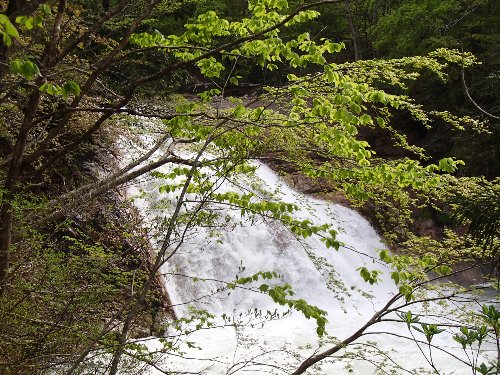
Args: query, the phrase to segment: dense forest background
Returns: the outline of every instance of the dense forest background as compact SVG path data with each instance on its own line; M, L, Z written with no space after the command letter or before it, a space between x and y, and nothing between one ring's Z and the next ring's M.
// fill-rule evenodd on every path
M307 24L287 31L290 37L308 31L313 39L325 38L345 43L346 48L334 58L338 63L363 59L389 59L422 55L442 47L471 52L482 63L468 70L465 77L467 86L474 100L486 111L498 117L499 106L498 85L500 66L500 20L500 11L498 1L367 1L349 0L341 4L320 6L317 10L322 14ZM450 133L437 126L429 131L407 116L393 120L396 125L411 133L413 142L423 147L437 158L452 153L467 163L460 173L468 175L484 175L491 179L498 176L500 161L498 153L498 120L490 122L491 135L457 134L450 137ZM453 110L460 114L488 118L475 107L465 95L459 69L451 73L451 82L445 84L430 76L410 86L406 92L427 108L439 110ZM246 1L211 1L207 2L187 2L172 12L151 20L147 28L156 29L165 34L181 30L184 24L198 15L212 9L230 19L237 19L246 13ZM246 67L240 67L238 73L248 85L248 90L254 90L257 85L283 84L290 69L285 68L273 73L250 64ZM168 88L181 92L192 93L214 85L199 77L183 79ZM232 88L239 94L246 94L245 85ZM291 7L301 3L291 1ZM149 63L154 64L157 60L151 59Z
M158 271L173 240L166 236L160 250L155 249L142 228L141 216L119 187L167 162L181 166L172 173L187 180L185 190L173 185L163 191L179 189L181 198L193 181L197 194L211 194L196 169L202 165L225 171L244 170L245 159L266 159L275 170L307 181L305 191L334 196L363 212L386 240L386 244L399 260L381 252L381 260L395 267L393 278L404 300L411 302L413 286L450 273L465 287L479 280L498 286L500 211L500 3L495 0L336 0L329 1L231 0L162 1L157 0L6 0L0 1L0 338L0 374L118 372L126 352L136 361L153 365L142 347L126 344L131 337L162 336L166 329L196 322L205 330L209 312L194 311L192 317L177 320ZM140 116L164 121L166 136L140 159L124 168L115 141L137 127ZM210 195L211 200L226 201L248 212L283 221L300 238L328 230L285 216L290 207L275 202L251 206L245 197ZM197 145L206 142L229 157L223 161L187 159L169 151L180 144ZM317 320L320 334L325 324L321 310L277 295L275 288L271 298ZM343 106L349 110L313 135L299 126L312 127L308 114L320 117ZM490 323L485 329L498 343L500 314L493 305L472 318ZM345 131L344 150L331 149L321 137L337 124ZM173 237L188 220L181 213L182 201L162 229ZM498 374L498 362L484 366L472 362L471 373ZM175 139L165 156L141 168L169 138ZM305 360L294 374L302 373L326 356ZM359 275L369 284L377 282L377 275L364 268ZM295 111L300 112L296 134L287 128ZM324 166L330 164L347 169L330 177ZM211 107L221 97L233 97L223 109ZM334 249L340 247L333 232L324 242ZM110 360L100 368L92 359L94 353ZM175 351L176 341L166 338L164 351ZM195 220L199 226L214 218L210 212L199 218ZM429 348L434 328L424 324ZM400 318L405 325L416 324L411 315ZM462 333L475 343L481 335L481 327L476 335ZM328 63L338 68L339 75L324 68ZM340 100L327 109L329 95ZM297 98L297 108L289 109L290 98ZM331 354L344 348L342 341L333 347ZM367 159L376 154L372 168ZM284 21L278 14L292 14ZM171 178L158 172L154 177ZM331 84L332 92L321 91Z

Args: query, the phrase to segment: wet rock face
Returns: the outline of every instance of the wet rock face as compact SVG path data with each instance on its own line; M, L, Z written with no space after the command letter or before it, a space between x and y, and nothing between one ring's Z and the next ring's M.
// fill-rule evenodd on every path
M340 191L335 190L334 188L325 182L305 176L298 172L294 172L288 174L283 177L287 184L297 191L304 194L308 194L320 199L335 203L351 208L351 204Z
M310 178L299 173L293 173L287 176L288 182L292 185L294 189L302 193L309 194L317 193L323 190L321 186L319 185L317 181L314 181Z
M442 231L436 222L431 218L424 218L422 219L416 219L413 226L413 229L416 234L420 236L425 236L430 237L436 239L441 237Z

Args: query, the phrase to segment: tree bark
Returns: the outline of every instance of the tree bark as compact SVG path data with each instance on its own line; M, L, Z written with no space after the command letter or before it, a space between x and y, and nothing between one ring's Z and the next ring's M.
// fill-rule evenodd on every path
M350 0L346 0L345 5L347 16L348 23L351 34L351 38L353 46L355 60L357 61L362 59L362 49L361 42L360 33L354 18L353 5Z
M301 363L299 366L291 375L298 375L302 374L306 372L308 368L332 355L345 348L350 344L360 338L367 329L374 324L380 321L383 316L388 313L389 308L402 296L398 293L391 298L382 309L378 311L360 328L354 333L340 343L331 348L324 351L324 352L311 356Z
M41 99L41 93L38 88L46 81L45 77L39 77L35 82L35 87L30 96L20 129L17 135L14 149L3 188L3 192L2 203L0 207L0 295L5 291L5 286L8 276L8 270L10 259L10 250L12 239L13 215L13 201L18 185L29 132L32 128L34 119L38 111ZM62 21L66 5L66 0L60 0L51 38L46 44L41 62L42 66L46 67L50 66L50 61L56 50L60 34Z
M7 279L7 271L9 266L10 250L12 233L13 209L13 201L16 190L21 167L22 160L25 150L28 134L34 117L37 111L40 102L41 94L39 90L35 89L28 103L28 109L26 113L18 135L3 189L4 191L0 208L0 295L4 290L5 283Z

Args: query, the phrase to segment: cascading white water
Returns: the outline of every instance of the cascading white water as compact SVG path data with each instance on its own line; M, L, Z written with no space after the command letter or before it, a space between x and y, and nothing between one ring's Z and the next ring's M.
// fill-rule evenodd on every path
M237 277L249 276L259 271L276 271L282 278L267 283L290 284L296 294L293 298L302 298L328 312L327 334L343 340L357 330L397 292L394 282L388 278L388 269L378 259L377 249L384 248L380 238L366 220L353 210L297 193L289 187L267 166L259 164L254 179L238 181L237 185L226 182L219 187L219 191L258 190L261 195L270 192L276 198L302 207L293 215L300 220L309 219L318 224L328 223L338 230L338 239L344 244L339 251L326 248L319 238L313 237L299 241L279 222L259 218L242 220L239 211L226 210L219 215L223 226L216 229L202 227L188 232L185 242L161 270L166 274L168 291L179 318L188 313L188 305L207 310L218 317L223 315L234 317L244 325L228 325L218 328L204 329L190 334L186 341L193 342L198 348L181 345L185 359L178 356L165 356L161 366L169 370L186 370L208 374L223 374L241 371L254 374L269 373L283 374L285 370L294 369L301 361L317 351L324 350L333 345L327 339L319 340L315 331L315 322L296 312L259 324L264 319L254 310L284 312L265 294L246 289L226 290L219 281L233 282ZM377 350L386 351L391 359L386 365L397 363L406 368L420 368L416 373L431 369L412 341L376 334L360 340L364 345L356 347L351 359L332 358L322 363L316 373L341 373L376 374ZM143 193L135 202L153 226L155 214L168 217L169 205L159 207L166 202L175 203L178 192L159 195L158 188L162 181L144 181L130 190L136 196L139 188ZM454 374L470 373L470 369L442 352L433 353L435 364ZM362 266L383 271L379 283L370 285L362 280L357 269ZM407 334L405 325L400 323L380 323L369 330ZM452 351L450 337L435 342ZM153 338L147 344L152 349L159 347L160 343ZM250 286L261 285L261 280ZM372 363L359 357L372 359ZM166 165L162 171L169 172ZM220 323L225 321L215 318Z

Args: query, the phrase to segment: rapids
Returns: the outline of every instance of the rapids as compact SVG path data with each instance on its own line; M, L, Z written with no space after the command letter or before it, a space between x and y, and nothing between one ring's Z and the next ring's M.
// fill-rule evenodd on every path
M279 222L258 217L242 219L239 210L216 210L215 226L201 226L186 232L184 242L163 267L167 288L178 317L185 317L192 313L192 308L213 313L212 325L175 338L178 333L171 326L165 334L180 347L180 352L155 358L157 368L206 374L261 373L288 374L307 357L330 347L338 340L347 338L360 327L398 291L389 274L389 269L379 261L378 250L384 248L383 242L365 218L351 209L298 193L284 183L282 179L266 165L256 163L255 176L217 183L219 192L229 191L246 192L250 190L261 196L295 204L301 208L293 215L300 220L309 219L318 224L329 223L338 231L338 239L344 244L339 250L329 249L315 236L299 240ZM434 373L413 341L384 334L371 334L358 340L355 345L322 362L308 373L327 374L375 374L382 365L390 373L410 373L399 365L417 374ZM162 230L161 221L168 218L179 192L159 193L159 186L167 182L146 177L128 189L152 234L153 245L161 246ZM315 321L276 305L269 296L259 292L256 288L264 282L271 284L290 284L295 292L294 298L300 298L328 312L327 337L317 338ZM435 350L433 354L434 363L446 373L469 374L471 369L441 351ZM281 278L256 282L233 290L226 288L226 283L260 271L275 271ZM375 324L367 331L409 335L405 324L389 322ZM371 285L362 280L358 270L361 266L382 271L379 283ZM461 357L457 344L449 337L437 337L434 343ZM150 338L145 342L151 352L161 347L161 340ZM167 165L159 169L166 174L171 170ZM435 313L446 311L435 305ZM151 374L161 373L158 369L152 368ZM184 330L196 324L185 323ZM186 204L186 210L195 206ZM425 336L416 337L425 341Z

